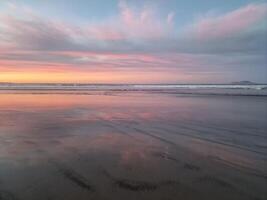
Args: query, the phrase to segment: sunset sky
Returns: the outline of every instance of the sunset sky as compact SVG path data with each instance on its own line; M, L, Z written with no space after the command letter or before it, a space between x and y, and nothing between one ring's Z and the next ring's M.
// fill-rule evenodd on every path
M0 0L0 82L62 82L85 83L228 83L234 81L247 80L267 84L267 0L140 0L28 0Z

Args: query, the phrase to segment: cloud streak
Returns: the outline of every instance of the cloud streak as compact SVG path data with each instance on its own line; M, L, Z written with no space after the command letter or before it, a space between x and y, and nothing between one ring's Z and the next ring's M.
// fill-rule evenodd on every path
M244 31L248 30L254 26L259 25L257 24L266 20L264 20L267 16L267 4L251 4L246 6L228 13L221 16L213 17L214 18L208 17L204 17L200 19L197 23L193 25L191 30L193 35L200 39L206 40L222 38L232 37L243 32Z

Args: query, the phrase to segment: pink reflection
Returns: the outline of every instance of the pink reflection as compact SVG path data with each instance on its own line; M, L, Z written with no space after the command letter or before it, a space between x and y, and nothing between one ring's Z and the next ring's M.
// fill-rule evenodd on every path
M248 149L263 142L256 139L250 140L250 132L246 129L241 129L237 124L246 123L252 126L250 115L238 116L240 108L244 112L244 105L248 105L246 99L240 103L240 99L232 99L213 97L192 97L155 94L139 92L133 93L113 93L109 95L105 93L91 93L87 95L67 94L0 94L0 158L10 159L30 157L35 160L39 155L38 151L47 151L52 153L56 156L65 155L72 155L73 150L82 153L112 154L119 164L127 168L141 162L145 165L149 162L157 162L151 156L153 151L159 152L158 160L168 158L169 154L164 153L166 147L172 149L174 155L179 155L176 148L180 148L203 156L229 162L247 167L253 163L257 163L253 167L262 171L264 164L259 155L254 153L262 149ZM243 133L242 137L237 137L236 133ZM247 106L248 110L258 108ZM248 139L251 146L245 146ZM259 109L257 113L264 113ZM238 112L232 111L234 107ZM236 143L230 143L233 139ZM259 115L258 119L264 118ZM172 161L177 158L171 157ZM260 120L256 123L261 124Z

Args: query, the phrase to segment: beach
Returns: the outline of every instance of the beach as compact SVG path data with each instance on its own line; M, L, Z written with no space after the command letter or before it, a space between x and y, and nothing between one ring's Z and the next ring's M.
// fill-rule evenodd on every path
M103 200L109 199L148 200L197 200L201 199L234 200L263 200L267 198L267 170L266 166L267 156L267 95L258 95L259 90L255 90L248 96L243 93L213 93L206 93L178 92L161 89L153 90L129 90L125 89L117 91L96 89L91 91L41 90L11 90L7 89L0 91L0 200L71 200L75 199L82 200L88 199Z

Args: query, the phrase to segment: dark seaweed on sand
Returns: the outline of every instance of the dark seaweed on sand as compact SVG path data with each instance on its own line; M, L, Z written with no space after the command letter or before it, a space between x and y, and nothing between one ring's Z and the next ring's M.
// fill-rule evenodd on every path
M200 167L189 163L185 163L184 166L184 168L190 170L195 171L199 171L200 169Z
M56 162L50 160L50 164L51 162L57 169L65 178L69 180L73 183L82 188L87 190L88 191L93 192L95 191L94 188L85 177L81 175L77 172L72 169L71 169Z
M197 182L204 183L204 182L209 183L215 185L219 185L219 186L231 189L236 189L234 188L236 187L231 184L225 181L212 176L204 176L199 178L198 177Z
M159 187L166 186L170 186L177 185L180 183L177 181L172 181L172 180L156 182L140 181L133 180L127 179L122 179L111 176L106 170L103 170L103 174L111 180L114 184L115 185L123 189L134 191L152 191L158 189Z

